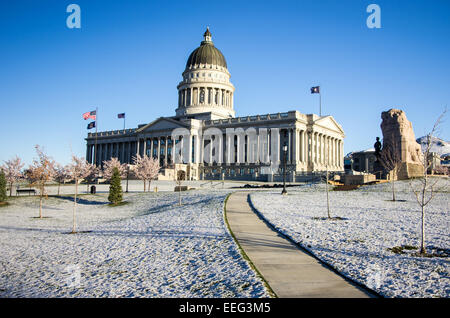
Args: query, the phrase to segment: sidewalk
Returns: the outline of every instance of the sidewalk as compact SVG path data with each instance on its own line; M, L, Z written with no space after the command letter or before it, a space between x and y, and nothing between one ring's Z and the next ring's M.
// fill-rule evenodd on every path
M365 298L374 296L358 286L353 284L336 273L283 237L269 227L254 213L247 200L248 192L235 192L229 198L226 205L226 216L231 230L244 251L278 297L283 298L315 297L326 298L330 297L343 298Z

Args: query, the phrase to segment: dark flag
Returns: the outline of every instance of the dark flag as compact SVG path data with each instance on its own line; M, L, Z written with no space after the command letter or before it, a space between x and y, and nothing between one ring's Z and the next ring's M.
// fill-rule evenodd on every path
M320 95L320 86L315 86L317 87L312 87L311 90L311 94L319 93Z
M125 113L121 113L117 115L119 119L120 118L125 118Z
M96 120L96 111L92 111L84 113L83 114L83 119L86 120L90 118L94 120Z
M96 122L94 121L95 122L90 122L87 127L87 129L91 129L96 127Z

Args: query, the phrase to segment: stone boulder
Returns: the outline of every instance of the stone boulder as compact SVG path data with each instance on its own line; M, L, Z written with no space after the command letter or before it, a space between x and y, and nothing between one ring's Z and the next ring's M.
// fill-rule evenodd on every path
M423 156L421 151L421 147L416 141L415 135L412 127L412 123L407 119L406 115L402 110L396 109L391 109L382 113L381 116L382 121L381 128L383 135L383 149L389 145L393 145L395 150L397 151L398 157L401 162L398 171L398 179L407 179L413 177L423 176Z

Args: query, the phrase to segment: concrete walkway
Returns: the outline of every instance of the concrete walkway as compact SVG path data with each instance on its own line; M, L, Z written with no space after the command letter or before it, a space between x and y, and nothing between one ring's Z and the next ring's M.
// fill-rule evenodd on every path
M248 202L248 192L235 192L229 198L226 205L226 216L231 230L244 251L278 297L286 298L315 297L325 298L330 297L342 298L351 297L365 298L374 296L358 286L351 283L333 271L270 228L252 209Z

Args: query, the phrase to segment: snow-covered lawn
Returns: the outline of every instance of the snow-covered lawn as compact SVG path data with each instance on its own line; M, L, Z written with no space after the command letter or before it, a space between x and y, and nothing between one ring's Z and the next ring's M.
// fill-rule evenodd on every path
M307 186L288 190L288 196L279 195L281 191L258 192L251 194L251 202L269 223L345 275L369 287L387 297L450 297L450 275L449 258L438 257L428 258L413 256L418 250L404 250L405 254L397 254L387 249L399 246L420 246L421 213L414 196L409 192L409 182L397 182L397 198L406 202L388 202L392 197L389 184L381 184L374 186L368 186L352 191L330 191L331 216L344 218L344 220L323 220L327 215L325 185ZM438 193L426 209L426 241L429 252L436 248L450 250L449 224L449 192Z
M81 196L78 208L78 230L85 233L67 234L71 231L73 201L69 196L62 198L50 197L44 204L44 219L38 219L38 197L23 197L11 199L9 206L0 207L0 297L263 297L268 296L263 284L239 253L238 248L229 234L223 219L224 200L228 191L205 191L191 191L183 193L183 206L178 206L178 193L134 193L125 195L126 205L114 207L107 206L107 194Z

